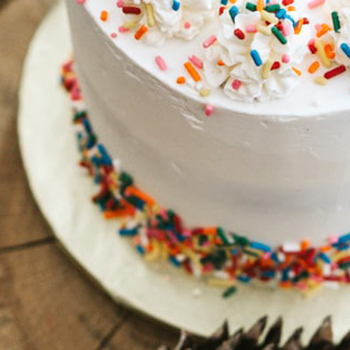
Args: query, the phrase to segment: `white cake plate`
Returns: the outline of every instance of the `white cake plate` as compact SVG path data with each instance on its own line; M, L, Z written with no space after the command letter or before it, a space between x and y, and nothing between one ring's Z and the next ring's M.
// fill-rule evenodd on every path
M348 309L350 297L350 289L345 287L336 290L324 289L306 300L298 292L277 290L248 285L240 287L236 294L226 300L221 297L222 290L209 286L169 264L146 263L127 239L118 236L116 222L103 220L98 208L89 200L95 190L92 180L77 165L79 157L76 148L76 141L71 121L72 117L67 96L59 84L60 66L72 53L70 38L64 4L59 2L42 24L33 41L25 64L20 95L21 104L19 116L19 127L20 145L25 167L34 196L58 239L69 253L113 298L168 324L202 335L209 335L227 318L233 331L241 326L249 328L260 316L268 315L271 323L282 314L285 323L284 338L299 325L305 326L304 340L308 338L315 330L325 316L332 315L333 319L335 338L339 339L350 327L350 313Z

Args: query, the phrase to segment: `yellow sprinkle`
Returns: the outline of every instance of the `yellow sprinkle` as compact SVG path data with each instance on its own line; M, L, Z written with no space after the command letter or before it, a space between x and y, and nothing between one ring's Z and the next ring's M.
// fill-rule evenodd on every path
M268 36L271 34L271 29L265 26L259 24L258 26L257 24L257 31L260 32L260 33L265 35Z
M160 248L160 256L162 260L167 260L169 256L169 253L168 248L164 242L162 242Z
M133 29L138 23L139 22L131 21L127 21L123 23L123 27L126 29Z
M328 68L331 67L332 64L326 53L323 43L319 40L316 40L315 45L318 54L320 58L323 65Z
M145 261L149 262L154 261L158 259L159 259L161 250L160 243L160 242L155 239L151 239L151 244L153 248L151 252L147 253L144 257Z
M262 78L264 79L268 79L268 78L270 74L271 68L274 62L271 58L267 60L263 66L261 74L262 74Z
M154 10L152 4L148 3L146 3L145 6L147 18L147 23L149 27L153 27L155 25L155 21Z
M211 90L210 89L206 89L202 88L201 90L200 88L199 94L200 92L200 96L205 97L210 95L211 94Z
M219 279L213 278L211 278L207 280L208 284L212 286L223 288L228 288L226 287L234 286L236 284L235 281L231 280Z
M263 10L259 13L261 14L261 18L264 20L269 22L273 24L277 24L279 21L277 17L272 13L265 11L267 10Z
M316 77L314 80L315 83L321 85L327 85L328 81L327 83L327 79L321 76L320 77Z

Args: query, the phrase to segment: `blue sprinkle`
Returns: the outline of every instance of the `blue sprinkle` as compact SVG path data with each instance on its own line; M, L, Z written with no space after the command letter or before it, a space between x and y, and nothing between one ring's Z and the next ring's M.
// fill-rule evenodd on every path
M294 29L296 27L297 23L290 15L286 14L284 18L289 20L292 22Z
M180 2L179 2L175 0L173 2L172 8L174 11L178 11L180 7Z
M133 227L135 228L127 229L121 229L119 230L119 234L122 236L135 236L138 232L138 227Z
M348 250L349 249L349 245L347 244L342 244L338 246L337 245L337 249L340 251Z
M276 252L275 252L271 254L270 258L274 261L278 263L280 262L278 258L278 256Z
M341 48L348 58L350 58L350 48L348 44L346 43L342 43L340 46Z
M225 6L226 5L228 4L228 0L221 0L221 4Z
M181 263L175 258L177 257L171 256L170 255L169 259L174 266L179 267L181 266Z
M235 23L235 17L238 15L239 11L237 6L232 6L229 11L229 13L233 22Z
M89 122L85 117L82 121L83 124L87 133L91 133L92 131L92 130L91 126Z
M257 249L265 252L270 252L272 250L269 246L259 242L251 242L250 244L251 248Z
M99 151L101 155L103 160L104 160L106 166L107 165L112 166L112 164L113 164L111 159L106 150L102 144L98 144L97 146Z
M325 254L324 253L320 253L319 256L322 260L328 264L332 263L331 262L331 259Z
M262 60L257 50L251 50L251 52L250 53L253 60L256 66L258 66L258 67L262 65Z
M243 283L249 283L251 279L249 276L243 275L241 275L237 277L238 280Z
M287 13L288 12L284 9L280 9L280 10L276 12L275 16L280 19L286 18L285 17Z
M142 255L146 254L145 253L145 250L143 246L139 245L137 245L136 248L138 252Z
M232 255L237 255L239 253L238 249L232 249L231 252Z
M267 270L269 271L264 271L262 274L263 277L272 278L275 276L275 271L273 270Z
M283 269L282 272L281 280L283 281L287 281L289 280L289 276L290 268L285 268L287 269Z
M341 244L346 242L350 240L350 233L348 233L344 235L339 237L338 242L338 244Z

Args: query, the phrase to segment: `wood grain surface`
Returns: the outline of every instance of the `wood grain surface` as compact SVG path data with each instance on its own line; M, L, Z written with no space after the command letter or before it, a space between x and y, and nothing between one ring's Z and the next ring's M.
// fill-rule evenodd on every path
M88 277L61 251L51 230L33 199L27 182L20 155L16 130L17 126L18 96L22 67L30 41L36 29L53 4L54 0L0 0L0 350L100 350L104 349L129 350L157 349L164 341L173 345L178 335L177 331L115 303L92 283Z

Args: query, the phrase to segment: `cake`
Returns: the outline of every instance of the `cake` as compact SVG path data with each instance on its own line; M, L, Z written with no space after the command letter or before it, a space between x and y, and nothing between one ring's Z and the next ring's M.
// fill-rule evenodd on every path
M122 235L132 236L140 253L150 261L165 255L174 264L198 276L210 276L211 283L228 285L227 296L235 291L234 281L248 282L254 280L277 283L282 287L295 286L303 291L321 284L349 283L350 201L350 105L349 90L350 42L349 29L350 3L345 0L250 0L119 0L67 0L74 49L74 57L79 83L72 77L72 63L64 67L65 85L71 93L83 158L82 163L101 185L101 191L95 198L108 217L124 217L118 224ZM89 113L89 122L80 104L80 87Z

